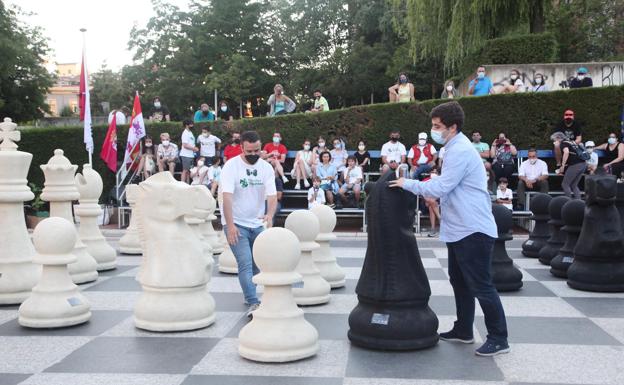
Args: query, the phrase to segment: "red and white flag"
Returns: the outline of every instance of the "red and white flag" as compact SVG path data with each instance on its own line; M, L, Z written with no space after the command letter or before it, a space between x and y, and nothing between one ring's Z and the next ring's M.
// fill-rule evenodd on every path
M140 148L139 142L146 134L145 126L141 108L138 90L135 95L135 96L129 130L128 131L128 138L125 151L124 162L124 169L126 174L130 169L135 159L139 156Z
M80 120L84 122L84 136L83 140L89 155L89 161L91 164L91 156L94 146L92 132L92 123L90 107L90 100L88 80L88 75L86 59L86 49L83 44L83 49L81 69L80 79L79 96Z
M116 118L116 114L114 110L112 119L109 125L107 133L100 153L100 157L107 165L109 169L115 173L117 172L117 135Z

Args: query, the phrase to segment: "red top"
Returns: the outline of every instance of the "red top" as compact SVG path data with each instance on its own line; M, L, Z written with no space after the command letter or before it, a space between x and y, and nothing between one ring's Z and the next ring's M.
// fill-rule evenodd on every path
M224 149L224 154L223 152L224 157L228 160L241 154L242 154L242 146L240 145L236 145L228 144Z
M287 148L282 144L275 145L274 143L266 143L263 149L269 156L269 158L279 158L279 156L283 154L287 154Z

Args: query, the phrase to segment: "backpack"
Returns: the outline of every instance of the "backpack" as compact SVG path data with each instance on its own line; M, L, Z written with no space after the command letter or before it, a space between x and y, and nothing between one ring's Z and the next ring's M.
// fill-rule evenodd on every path
M578 145L574 142L568 141L568 143L575 152L575 153L581 160L585 161L590 160L591 156L585 149Z

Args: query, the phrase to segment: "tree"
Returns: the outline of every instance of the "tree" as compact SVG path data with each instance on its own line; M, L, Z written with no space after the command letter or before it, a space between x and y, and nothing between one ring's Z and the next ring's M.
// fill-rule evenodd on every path
M0 110L0 116L9 116L15 121L26 121L42 117L44 112L48 112L49 108L45 102L46 91L53 85L53 77L44 66L44 57L49 51L47 41L43 36L40 29L29 27L19 21L18 16L21 11L17 8L8 9L1 0L0 1L0 59Z
M99 70L91 75L91 82L92 90L90 91L91 111L96 112L103 113L102 102L110 102L110 109L118 109L124 106L130 107L131 99L134 94L125 87L120 72L114 72L106 67L104 63Z

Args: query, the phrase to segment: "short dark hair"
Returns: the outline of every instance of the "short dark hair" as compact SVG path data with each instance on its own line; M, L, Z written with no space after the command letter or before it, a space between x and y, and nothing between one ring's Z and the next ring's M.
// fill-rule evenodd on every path
M189 119L184 119L182 123L183 127L184 127L188 126L193 125L193 121Z
M319 156L319 158L322 162L323 159L323 157L326 153L329 157L330 162L332 158L332 157L330 152L328 151L323 151Z
M400 135L400 130L397 128L395 128L391 130L390 133L390 134L399 133Z
M460 104L455 101L451 101L439 105L433 108L430 113L430 118L439 118L443 124L447 127L449 127L455 124L457 128L457 132L461 132L464 122L464 112Z
M204 125L206 124L200 126L201 130L204 130L211 131L211 127L208 125Z
M316 89L312 92L314 93L319 92L317 93L322 93L320 89L316 88L318 89Z
M508 179L506 177L503 177L499 178L499 183L508 183Z
M478 130L473 130L471 134L472 135L477 134L481 135L481 132Z
M529 147L528 151L527 152L527 153L532 152L537 152L536 148L534 147Z
M221 163L221 158L218 156L214 156L212 159L212 163L214 164L218 162Z
M260 141L260 137L256 131L246 131L241 134L241 140L242 144L243 142L254 143Z
M347 161L352 160L357 163L357 160L355 156L354 155L350 155L347 157Z

